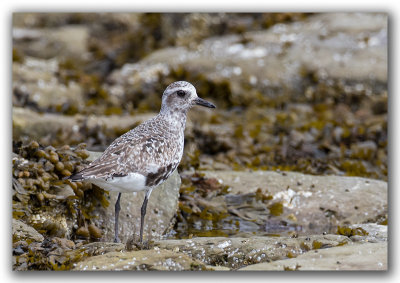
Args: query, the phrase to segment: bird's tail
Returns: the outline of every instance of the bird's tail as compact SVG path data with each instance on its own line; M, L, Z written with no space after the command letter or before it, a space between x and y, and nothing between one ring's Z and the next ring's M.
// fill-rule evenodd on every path
M73 182L76 182L84 180L84 179L81 172L79 172L70 176L65 177L61 180L69 180Z

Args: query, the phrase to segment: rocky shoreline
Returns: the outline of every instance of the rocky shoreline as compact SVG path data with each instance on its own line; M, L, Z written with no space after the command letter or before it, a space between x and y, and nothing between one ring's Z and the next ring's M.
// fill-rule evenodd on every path
M251 237L241 238L209 237L175 240L153 241L149 250L128 251L123 243L98 242L77 246L67 240L57 242L53 240L53 246L58 245L58 249L53 250L53 257L54 265L62 257L77 260L71 262L69 267L76 271L85 271L160 270L175 271L192 270L225 271L235 270L242 271L262 271L273 270L277 271L294 270L387 270L387 226L371 224L360 224L352 227L363 229L365 235L352 236L336 235L332 234L295 237ZM30 239L38 242L43 241L39 233L32 231L33 228L23 224L19 221L13 221L14 234L26 240ZM14 258L17 262L22 258L15 256L18 250L14 249ZM63 251L63 256L57 255L57 251ZM24 270L22 264L15 270Z
M207 171L194 173L186 172L182 173L184 185L177 171L165 184L155 190L149 202L146 230L149 235L150 244L147 250L135 250L127 245L128 237L138 231L139 208L143 197L140 193L124 195L122 199L121 227L120 234L124 244L109 243L113 238L113 205L96 206L92 212L87 237L99 226L98 239L82 238L83 232L75 227L79 224L79 219L71 219L66 212L56 220L52 220L43 214L41 218L31 217L13 220L13 247L14 269L19 270L28 270L37 265L37 258L43 260L41 267L49 266L55 269L70 270L226 270L385 270L387 266L387 228L386 224L387 202L387 182L363 178L331 176L313 176L290 172L255 171L251 172L227 171ZM51 220L66 223L64 234L52 234ZM182 229L192 232L186 239L170 239ZM188 174L199 189L196 193L187 191L193 185L188 183ZM105 196L109 203L114 204L116 195L112 193ZM205 211L213 216L224 214L216 222L206 216ZM188 226L173 226L184 218ZM23 221L29 221L41 229L41 233ZM222 231L230 237L214 237ZM196 237L205 231L209 233L208 237ZM89 153L89 159L93 159L99 153ZM76 196L72 190L70 197ZM36 254L42 253L43 259Z
M207 270L212 271L245 270L387 270L388 239L388 108L387 69L388 15L383 13L309 13L217 14L191 13L176 14L94 13L14 13L13 18L13 60L12 67L13 109L12 198L13 270ZM217 105L215 112L193 108L186 123L184 156L177 170L165 184L154 190L149 201L145 232L148 248L139 251L129 240L138 230L139 210L143 197L140 192L122 197L120 220L121 244L111 243L114 224L113 212L116 195L85 183L72 183L63 179L83 168L117 137L151 117L159 110L161 93L168 84L178 80L185 80L194 84L199 95Z

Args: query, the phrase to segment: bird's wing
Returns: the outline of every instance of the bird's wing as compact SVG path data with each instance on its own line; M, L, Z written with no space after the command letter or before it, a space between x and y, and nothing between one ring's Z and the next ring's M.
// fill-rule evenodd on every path
M172 138L167 140L162 130L158 131L153 130L151 131L141 131L141 124L136 128L126 133L115 140L98 159L90 163L88 167L70 177L71 180L77 181L95 177L105 179L112 177L122 177L132 172L141 174L145 176L151 176L162 171L167 171L171 168L175 169L180 160L172 160L164 158L166 154L173 155L177 155L174 151L176 140Z

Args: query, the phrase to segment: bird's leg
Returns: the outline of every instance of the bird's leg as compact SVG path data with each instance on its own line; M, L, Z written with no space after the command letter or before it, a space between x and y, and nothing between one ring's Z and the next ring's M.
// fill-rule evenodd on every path
M140 233L140 243L143 243L143 235L144 219L146 212L147 205L148 199L152 191L152 187L151 189L147 190L145 196L141 209L141 216Z
M120 203L121 193L119 193L118 196L117 200L115 204L115 235L114 242L116 243L120 242L118 235L118 224L120 208Z
M141 209L141 216L140 233L140 243L144 242L143 241L143 234L144 218L146 213L147 201L148 203L147 193L146 195L143 202Z

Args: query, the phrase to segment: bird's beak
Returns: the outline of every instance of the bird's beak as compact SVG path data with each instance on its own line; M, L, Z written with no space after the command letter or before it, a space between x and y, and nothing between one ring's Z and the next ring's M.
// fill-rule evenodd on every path
M210 102L207 101L199 97L198 97L194 100L194 104L204 106L210 108L216 108L216 106Z

